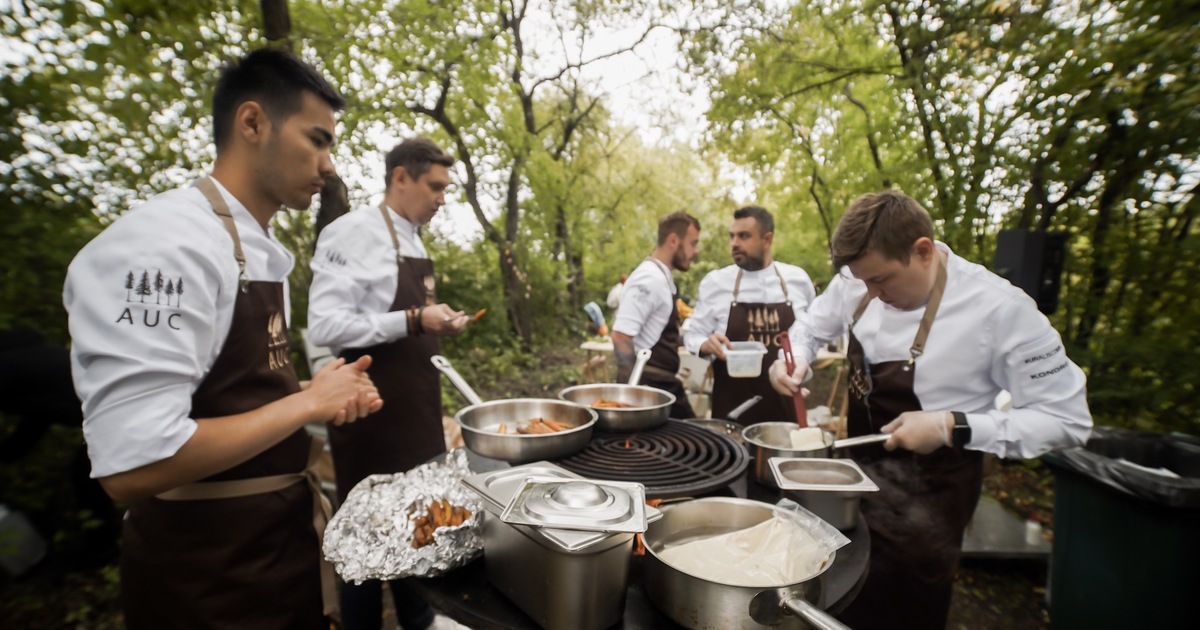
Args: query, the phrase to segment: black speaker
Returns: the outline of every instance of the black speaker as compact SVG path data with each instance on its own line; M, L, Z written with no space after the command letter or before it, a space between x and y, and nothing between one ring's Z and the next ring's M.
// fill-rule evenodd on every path
M996 273L1023 290L1035 300L1040 311L1047 314L1053 313L1057 308L1061 277L1065 254L1066 233L1057 232L1052 233L1026 230L1002 230L998 236L994 264Z

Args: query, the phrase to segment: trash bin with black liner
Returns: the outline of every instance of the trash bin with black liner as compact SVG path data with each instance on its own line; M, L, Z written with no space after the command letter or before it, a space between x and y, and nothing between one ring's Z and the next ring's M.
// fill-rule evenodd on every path
M1090 628L1174 628L1197 627L1197 589L1200 585L1200 438L1177 433L1160 434L1098 426L1085 446L1048 453L1043 458L1055 475L1055 525L1049 594L1052 626L1056 629Z

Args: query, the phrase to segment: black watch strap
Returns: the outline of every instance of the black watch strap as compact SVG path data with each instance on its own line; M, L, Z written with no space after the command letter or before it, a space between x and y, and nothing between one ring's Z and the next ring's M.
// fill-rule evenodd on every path
M956 411L952 413L954 420L954 425L952 431L952 445L957 448L963 448L971 441L972 432L965 413Z

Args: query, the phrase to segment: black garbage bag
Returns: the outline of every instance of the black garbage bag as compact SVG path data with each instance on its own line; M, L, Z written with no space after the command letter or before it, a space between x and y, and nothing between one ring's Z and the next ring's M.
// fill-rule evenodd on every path
M1180 433L1157 434L1149 432L1107 427L1096 427L1086 445L1048 453L1042 457L1047 464L1077 473L1126 494L1167 507L1186 509L1200 509L1200 438Z

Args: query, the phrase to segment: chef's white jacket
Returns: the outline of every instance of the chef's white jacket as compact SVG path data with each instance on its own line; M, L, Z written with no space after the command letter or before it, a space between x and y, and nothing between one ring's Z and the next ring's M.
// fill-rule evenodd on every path
M968 448L1014 458L1033 458L1051 449L1081 444L1087 440L1092 422L1086 399L1086 379L1080 368L1066 357L1061 337L1027 294L983 267L955 255L945 244L938 242L937 248L948 255L946 288L922 356L917 359L914 390L924 410L965 412L973 433ZM821 340L834 339L846 332L857 306L868 288L844 267L789 333L811 363ZM925 307L905 311L873 299L853 329L870 364L907 359ZM995 410L994 399L1004 389L1013 395L1010 411Z
M726 334L729 310L733 297L733 287L739 268L736 264L712 271L704 277L699 287L696 305L685 329L684 344L688 351L699 357L701 345L714 333ZM792 300L792 308L797 322L802 319L806 310L815 297L815 288L808 274L799 266L773 261L771 265L756 271L743 271L737 301L748 303L780 303L786 300L775 268L779 270L787 286L787 299Z
M78 253L67 271L63 301L69 316L72 370L76 391L82 401L85 431L93 477L103 477L130 470L173 456L192 435L197 427L191 416L191 397L219 355L231 326L235 300L240 289L232 238L201 192L190 186L161 194L122 215ZM218 182L217 187L228 205L237 225L250 280L283 282L286 308L286 279L294 264L293 256Z
M390 342L408 335L407 316L404 311L389 312L397 287L399 269L396 260L396 249L378 206L371 206L343 215L324 228L319 236L312 263L313 278L309 296L308 335L312 344L331 347L335 354L347 348L364 348ZM389 209L397 235L402 257L428 259L427 251L420 239L419 227Z
M660 261L651 257L639 264L625 281L612 330L633 337L635 351L653 347L659 340L670 319L675 300L676 287L669 268Z

